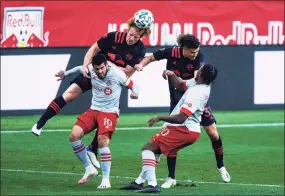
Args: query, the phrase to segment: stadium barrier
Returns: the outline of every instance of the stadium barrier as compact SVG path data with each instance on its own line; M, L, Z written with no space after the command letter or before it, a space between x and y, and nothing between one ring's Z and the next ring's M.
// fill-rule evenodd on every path
M200 49L206 57L206 61L217 66L219 70L219 75L217 80L213 87L209 103L213 110L241 110L264 109L279 109L284 108L284 45L258 46L251 45L249 46L204 46ZM41 114L51 101L66 90L74 76L67 77L61 82L56 81L54 74L61 69L66 70L82 64L84 56L89 47L77 47L59 48L27 48L1 49L1 115L18 115ZM141 87L140 96L138 100L132 100L128 98L128 92L125 88L122 93L120 106L122 113L137 112L168 112L169 102L168 84L161 76L162 72L165 68L165 60L148 65L143 72L137 73L133 76L133 80ZM83 112L90 106L91 96L91 90L78 98L78 99L64 107L62 114L78 114ZM146 52L150 53L157 50L162 47L148 47Z

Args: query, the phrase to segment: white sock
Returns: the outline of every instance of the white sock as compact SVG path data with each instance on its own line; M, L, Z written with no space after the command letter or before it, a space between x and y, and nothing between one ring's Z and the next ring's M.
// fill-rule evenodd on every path
M85 168L89 166L90 164L89 158L88 158L86 149L84 143L80 140L72 142L71 143L72 147L74 151L74 152L79 159L81 160L85 167Z
M138 177L135 181L137 184L145 183L146 177L146 172L142 171ZM155 156L156 166L157 166L160 160L160 158L161 154L155 154Z
M111 153L109 147L98 148L100 154L101 164L103 180L106 179L110 180L109 179L110 172L111 166L111 158L112 160Z
M137 184L145 183L146 177L146 172L142 171L141 171L140 175L138 177L135 181Z
M143 171L141 172L145 172L146 178L148 182L148 185L155 186L157 185L157 183L155 171L156 163L155 156L153 152L149 150L143 150L142 153Z

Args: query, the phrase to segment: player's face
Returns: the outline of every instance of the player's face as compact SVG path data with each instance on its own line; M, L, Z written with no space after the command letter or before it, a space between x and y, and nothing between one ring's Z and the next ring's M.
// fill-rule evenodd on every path
M106 77L107 71L107 64L106 66L103 62L101 65L93 65L93 70L100 79L104 79Z
M183 56L192 60L195 60L199 52L200 48L195 49L191 48L187 48L183 47Z
M141 37L141 32L139 32L137 28L133 27L131 27L127 34L126 39L127 44L129 45L133 45L139 41Z
M202 74L204 65L202 65L199 69L196 75L195 79L196 83L202 76L200 75Z

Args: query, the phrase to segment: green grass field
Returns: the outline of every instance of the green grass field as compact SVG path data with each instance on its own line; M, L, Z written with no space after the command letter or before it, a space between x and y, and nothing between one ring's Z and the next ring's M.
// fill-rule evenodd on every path
M55 132L45 131L39 138L33 135L28 131L40 116L21 116L1 117L1 195L140 195L131 191L122 191L117 189L135 179L141 170L141 147L160 129L138 129L146 126L147 120L155 114L122 114L116 131L111 143L112 159L111 180L112 188L107 190L97 190L96 187L100 184L101 176L96 177L81 186L77 182L84 172L84 168L74 154L68 139L69 131L76 120L76 115L60 115L54 118L45 126L46 130L60 129L63 131ZM232 179L230 183L223 183L217 170L214 155L210 141L204 131L196 144L180 151L177 161L176 177L179 183L177 187L170 189L162 189L158 195L284 195L284 111L277 110L267 111L262 110L258 111L252 111L214 112L219 125L223 125L218 129L224 143L224 161ZM162 157L156 171L160 184L167 176L166 158ZM93 132L83 139L86 146L92 140ZM125 128L139 128L136 130L130 130ZM226 125L234 125L230 127L222 127ZM250 126L247 124L260 124ZM271 123L280 123L274 125Z

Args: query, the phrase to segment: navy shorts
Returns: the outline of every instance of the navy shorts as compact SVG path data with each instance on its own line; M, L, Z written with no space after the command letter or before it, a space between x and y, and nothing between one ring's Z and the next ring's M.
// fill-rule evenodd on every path
M203 113L201 117L201 120L200 125L205 126L209 126L217 122L213 114L212 113L210 106L207 104ZM184 92L178 91L170 87L169 89L170 91L170 101L171 99L170 106L170 110L169 112L170 114L178 103L182 96L183 96Z
M81 89L83 92L83 93L91 89L92 89L91 80L88 78L86 78L82 75L84 74L80 74L78 75L77 75L75 79L70 82L70 84L74 83L78 85Z

